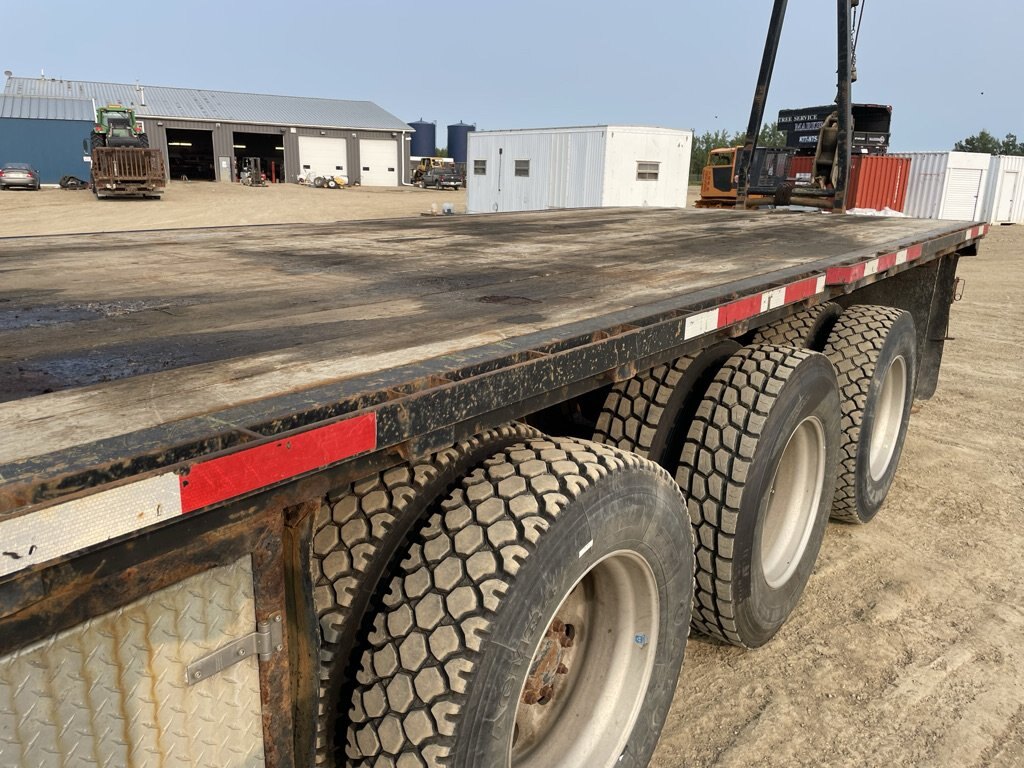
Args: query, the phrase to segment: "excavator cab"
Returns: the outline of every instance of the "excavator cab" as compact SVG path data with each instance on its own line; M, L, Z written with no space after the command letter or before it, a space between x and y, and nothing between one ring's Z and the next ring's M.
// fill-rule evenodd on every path
M710 154L707 169L709 173L709 187L708 192L731 194L735 199L734 167L738 147L730 147L712 150ZM704 193L704 182L702 178L702 196Z
M735 164L739 147L725 147L711 150L708 157L707 165L702 169L700 198L694 204L699 208L711 208L734 207L737 197L737 190L735 182Z

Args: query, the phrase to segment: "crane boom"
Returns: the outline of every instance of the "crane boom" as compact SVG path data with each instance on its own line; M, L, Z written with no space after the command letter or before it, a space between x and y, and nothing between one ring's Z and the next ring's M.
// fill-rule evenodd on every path
M851 9L859 4L859 0L837 0L837 89L838 135L836 155L836 182L832 190L801 190L801 195L822 198L821 204L831 203L830 207L835 211L845 210L846 189L851 158L851 133L852 127L851 96L852 68ZM775 0L773 7L747 129L746 141L742 149L737 168L738 207L745 207L749 190L749 172L761 127L787 7L789 0Z

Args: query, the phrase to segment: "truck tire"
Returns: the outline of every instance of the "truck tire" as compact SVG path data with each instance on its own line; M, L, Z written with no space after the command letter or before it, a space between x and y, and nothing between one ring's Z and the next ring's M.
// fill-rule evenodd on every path
M839 392L833 367L825 356L811 351L765 345L746 347L731 357L717 374L697 412L685 444L677 478L685 496L696 535L696 585L692 622L694 629L747 649L762 646L776 633L796 606L813 568L828 519L839 452L840 432Z
M677 468L683 444L691 421L711 381L723 363L741 347L736 341L726 340L615 385L609 393L597 421L594 441L636 453L655 462L674 474Z
M150 145L148 135L145 133L141 133L137 135L139 147L144 148L149 148Z
M541 767L598 768L646 766L668 711L685 648L692 593L692 534L677 486L662 468L637 456L595 443L561 438L529 441L502 451L464 479L408 548L363 652L353 704L348 753L353 766Z
M824 349L831 331L842 312L841 306L833 302L824 302L801 311L760 329L753 336L752 343L802 348L820 352Z
M317 764L329 764L333 755L343 760L344 745L337 745L336 733L344 735L352 680L348 670L362 620L373 594L394 554L411 529L419 525L426 511L447 494L469 470L505 446L541 435L529 426L513 423L489 430L413 464L402 464L352 484L336 494L330 494L316 515L312 548L311 575L314 588L314 602L320 622L320 683L316 749Z
M916 339L913 319L909 312L887 307L856 304L845 311L831 333L825 352L835 367L841 392L842 414L842 441L839 470L832 512L833 519L855 523L867 523L876 515L890 488L897 469L910 417L916 372Z
M104 147L105 145L105 136L101 134L94 133L90 135L90 145L93 150Z

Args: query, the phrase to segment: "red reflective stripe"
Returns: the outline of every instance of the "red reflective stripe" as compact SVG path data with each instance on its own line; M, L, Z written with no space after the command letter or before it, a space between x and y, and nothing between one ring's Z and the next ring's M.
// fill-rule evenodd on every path
M910 246L907 250L907 262L912 261L918 259L922 254L923 249L921 244Z
M377 440L376 425L376 414L370 413L231 454L194 465L187 474L180 477L182 513L185 513L250 492L322 467L375 448Z
M810 278L785 287L785 302L788 304L816 295L818 278Z
M864 276L865 272L866 263L861 263L856 265L828 268L826 275L826 282L831 285L840 284L847 284L860 279Z
M890 253L879 257L878 264L878 271L880 272L889 269L896 264L897 254L895 253Z
M761 312L761 293L745 298L720 307L719 312L718 328L724 327L736 322L755 316Z

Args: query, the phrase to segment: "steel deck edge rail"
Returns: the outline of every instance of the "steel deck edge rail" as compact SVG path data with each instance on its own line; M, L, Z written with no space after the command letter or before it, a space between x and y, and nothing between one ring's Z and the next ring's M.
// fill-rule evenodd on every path
M221 504L400 442L402 436L387 427L387 417L400 397L357 415L345 415L324 424L306 427L189 462L183 462L106 489L90 489L86 495L46 506L27 506L0 517L0 578L8 576L191 512ZM773 311L809 300L828 298L829 291L848 292L879 275L928 260L986 235L989 225L975 225L932 240L825 270L809 277L666 320L654 325L674 324L675 346L715 333ZM621 329L623 336L649 330L651 326L629 326ZM459 382L441 379L434 383L445 390ZM594 344L622 341L617 335L594 340ZM456 420L480 414L452 414L448 416ZM581 349L572 346L562 355ZM523 401L532 393L520 392ZM550 357L538 352L538 360ZM517 365L529 365L529 359Z

